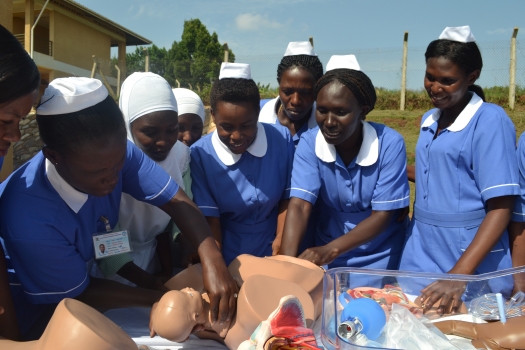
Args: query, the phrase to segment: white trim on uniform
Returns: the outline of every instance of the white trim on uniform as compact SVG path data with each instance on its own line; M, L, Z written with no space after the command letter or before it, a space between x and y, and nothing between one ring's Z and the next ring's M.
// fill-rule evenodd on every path
M369 166L375 164L379 155L379 143L376 129L365 121L362 121L363 129L363 140L358 154L356 160L356 164L363 166ZM336 160L336 151L335 146L327 143L320 129L316 135L315 148L315 152L318 158L328 163L335 162Z
M43 295L60 294L66 294L80 287L86 280L88 276L87 272L86 275L84 279L80 284L73 288L67 291L63 292L56 292L38 293L31 293L24 290L25 293L31 295Z
M211 137L212 145L218 157L226 166L230 166L234 164L240 160L242 154L235 154L229 150L229 148L219 139L218 134L216 129ZM257 124L257 130L255 139L251 145L247 148L247 152L251 154L256 157L262 157L266 154L267 148L267 139L265 130L263 125L259 121Z

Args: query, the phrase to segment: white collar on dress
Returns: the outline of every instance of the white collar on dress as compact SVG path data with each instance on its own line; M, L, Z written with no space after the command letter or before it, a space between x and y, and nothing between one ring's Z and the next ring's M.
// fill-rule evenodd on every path
M79 191L75 189L62 178L58 173L55 166L46 158L45 164L47 177L51 184L53 188L57 191L59 195L74 212L78 213L79 211L88 199L88 195Z
M277 102L281 100L278 97L266 103L261 110L259 117L259 121L270 124L276 124L278 119L276 108ZM314 102L308 122L308 130L317 126L315 114L316 108L316 103Z
M211 138L213 147L218 157L226 166L230 166L238 162L242 155L243 154L236 154L232 153L226 145L219 139L218 134L216 129ZM256 157L262 157L266 154L267 148L267 139L265 130L263 125L259 121L257 124L257 133L255 139L251 145L247 148L247 152L251 154Z
M356 164L363 166L368 166L372 165L377 161L379 153L379 144L376 129L366 122L362 120L363 128L363 141L356 160ZM319 130L316 137L315 148L315 152L318 158L328 163L336 161L336 150L335 146L327 143L320 129Z
M483 101L476 93L472 92L472 97L467 105L458 116L452 125L445 129L453 132L457 132L463 130L469 123L477 111L482 105ZM426 120L422 123L421 128L430 126L439 120L441 113L440 109L430 115Z

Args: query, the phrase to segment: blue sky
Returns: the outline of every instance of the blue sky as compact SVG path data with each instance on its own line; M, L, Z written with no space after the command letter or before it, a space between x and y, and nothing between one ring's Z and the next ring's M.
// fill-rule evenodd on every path
M307 40L309 36L314 36L315 51L326 53L344 53L369 52L360 62L364 71L374 55L366 49L380 49L395 48L401 50L404 30L409 32L409 47L424 49L429 42L437 37L446 26L470 25L478 42L509 41L514 26L522 29L517 38L525 42L525 0L442 0L438 1L416 0L394 1L390 0L211 0L76 0L82 4L151 40L159 47L170 47L174 40L180 40L184 20L199 18L211 32L216 31L221 42L227 42L238 58L253 58L274 53L277 63L271 63L273 72L288 42ZM498 79L488 77L486 84L490 85ZM400 66L396 57L391 59L394 66ZM320 55L324 64L328 58ZM419 64L414 63L414 69L419 70ZM521 84L525 85L525 74ZM508 62L506 66L508 78ZM421 61L420 55L416 58Z

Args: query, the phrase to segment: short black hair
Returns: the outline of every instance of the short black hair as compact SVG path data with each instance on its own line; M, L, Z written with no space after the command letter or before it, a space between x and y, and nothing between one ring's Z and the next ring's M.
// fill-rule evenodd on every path
M124 120L121 112L114 100L109 95L105 100L93 106L71 113L55 115L39 115L37 110L37 121L41 138L46 147L61 153L66 154L75 153L87 144L100 144L117 135L121 134L123 138L126 138L126 130Z
M433 41L429 44L425 53L425 62L430 58L434 58L443 57L453 62L467 75L477 70L482 70L483 64L481 53L478 46L475 42L469 42L465 43L443 39L439 39ZM480 86L476 85L469 86L469 91L473 91L477 94L484 100L485 100L484 92Z
M4 103L11 102L32 92L39 88L40 82L40 74L35 63L24 49L18 40L4 27L0 24L0 103Z
M323 67L321 62L317 56L303 55L292 55L290 56L284 56L278 66L277 71L277 80L280 85L281 78L285 71L292 68L302 68L306 70L311 73L316 83L319 80L323 74Z
M361 106L370 106L370 112L374 108L377 98L375 88L370 79L366 74L361 71L350 69L333 69L335 70L328 71L317 83L315 87L315 95L316 99L320 90L326 85L334 81L338 81L349 89L358 101Z
M215 111L217 107L217 102L222 102L237 103L246 102L250 103L258 114L260 110L260 95L259 90L256 84L252 79L232 78L225 78L216 81L212 87L210 95L210 101L211 109Z

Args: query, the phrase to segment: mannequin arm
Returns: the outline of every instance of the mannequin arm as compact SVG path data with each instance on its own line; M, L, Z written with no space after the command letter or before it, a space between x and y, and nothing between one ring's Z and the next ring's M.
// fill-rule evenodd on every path
M210 308L213 322L218 320L223 322L231 319L235 310L236 302L234 294L238 292L238 288L227 268L223 258L214 240L208 224L203 215L198 208L186 195L181 188L176 195L167 203L159 207L164 211L171 216L175 223L186 236L192 242L193 246L198 248L198 252L203 269L203 275L204 285L210 297Z
M378 235L382 233L388 226L396 210L390 211L372 211L370 216L358 224L355 228L351 230L351 234L346 234L323 246L310 248L305 251L298 257L307 260L320 266L322 265L329 264L339 256L372 240Z
M306 231L308 223L308 220L312 210L312 203L296 197L292 197L289 201L287 209L286 218L282 235L282 240L279 251L279 254L296 257L300 243Z

